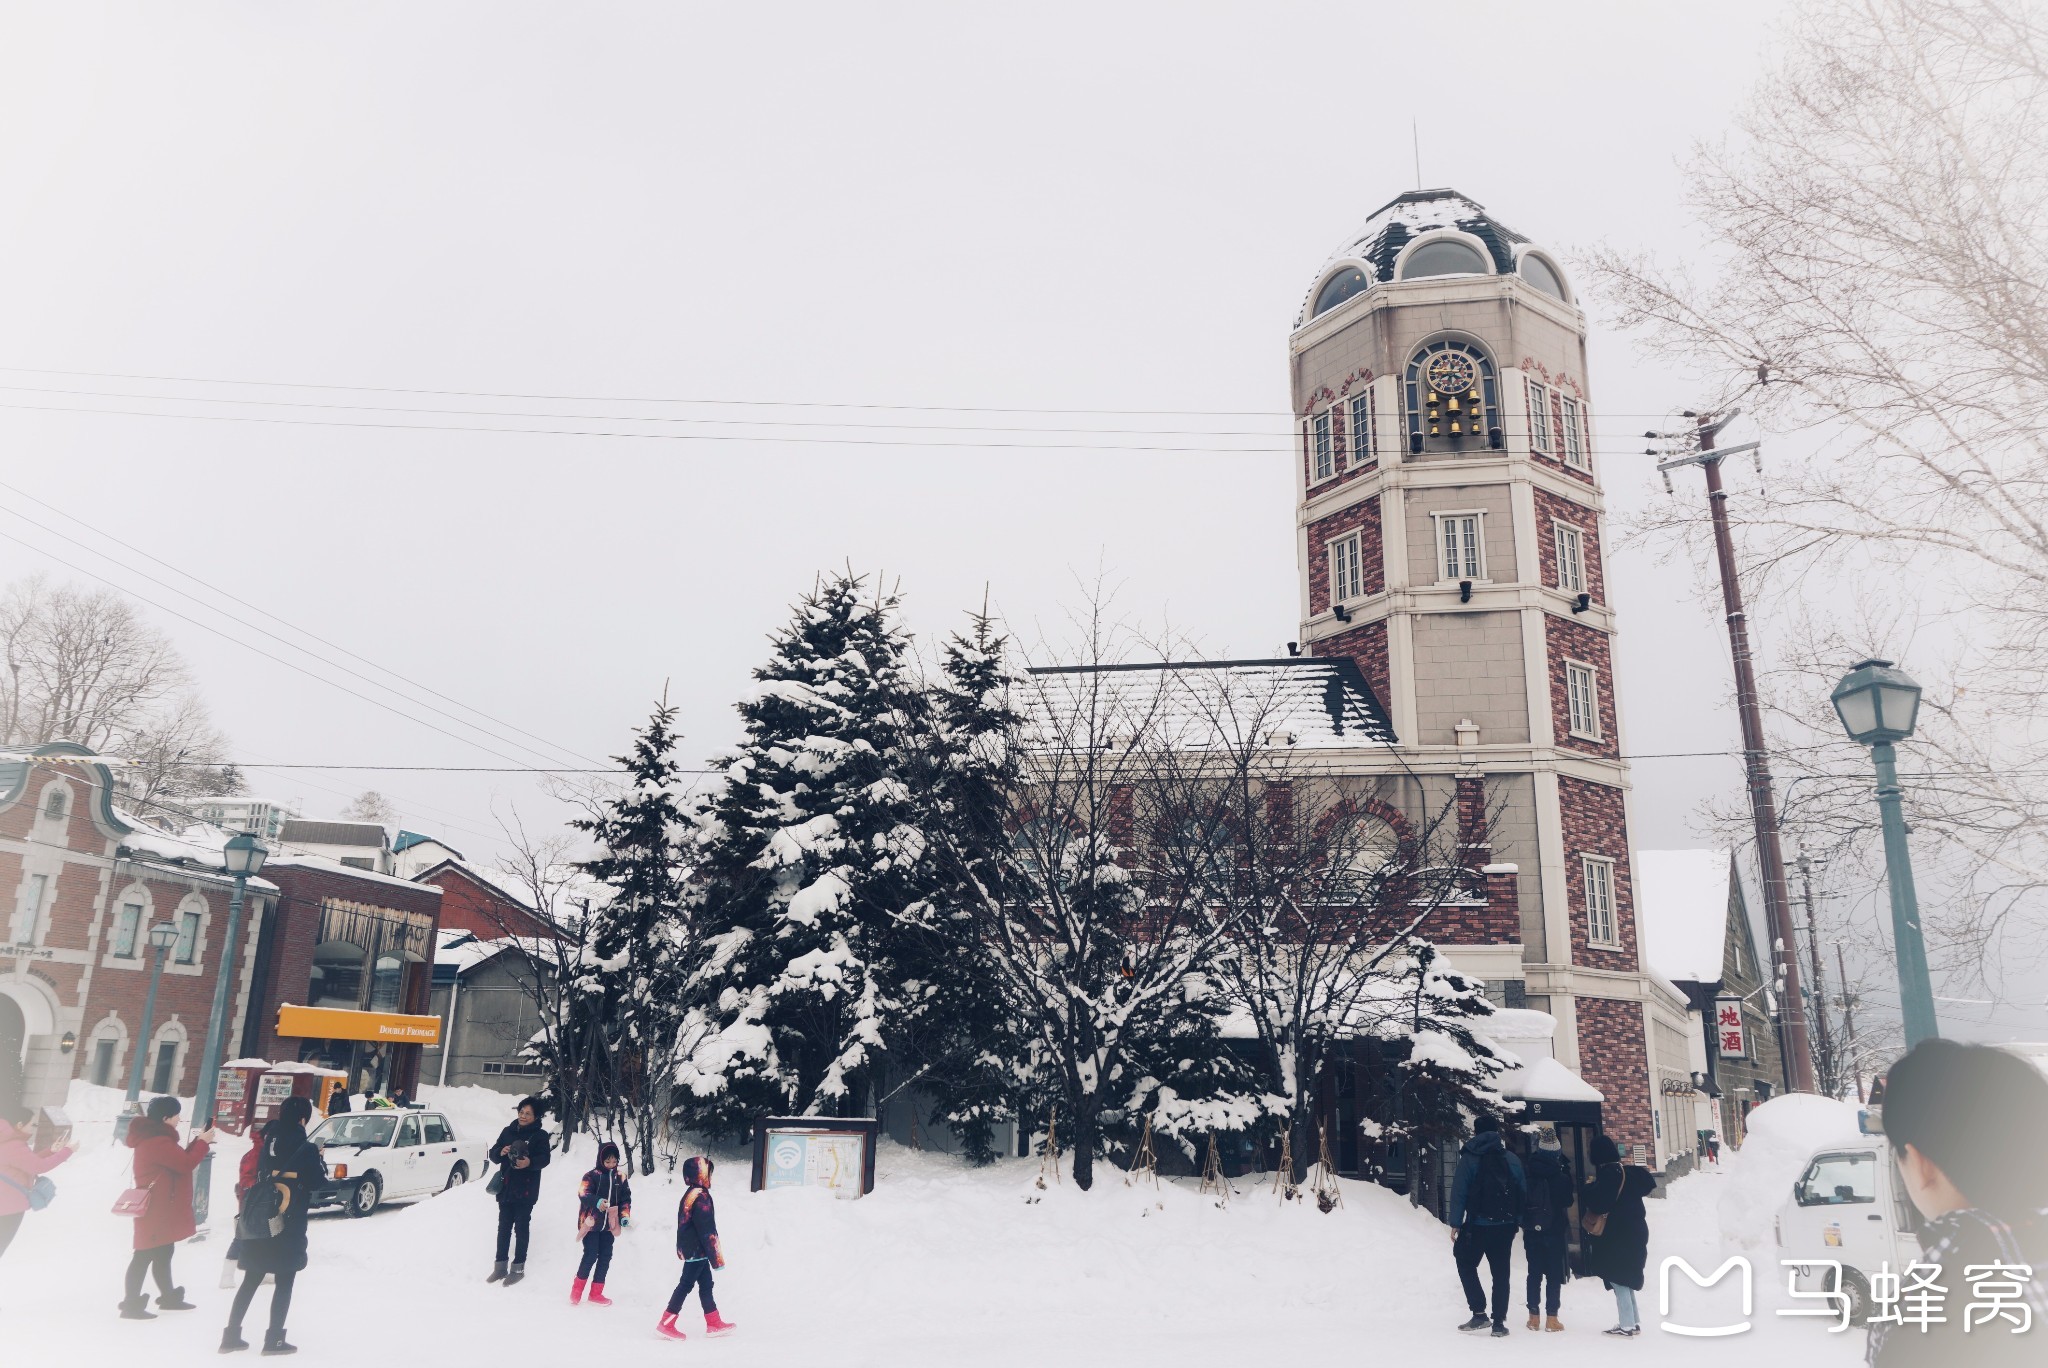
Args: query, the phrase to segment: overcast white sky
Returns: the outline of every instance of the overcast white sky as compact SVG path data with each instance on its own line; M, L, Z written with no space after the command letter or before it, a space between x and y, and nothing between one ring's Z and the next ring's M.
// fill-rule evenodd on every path
M206 597L143 552L575 754L614 755L667 680L694 757L716 752L768 634L819 569L849 563L899 579L919 632L942 632L987 591L1016 623L1052 628L1100 563L1134 615L1169 618L1216 653L1272 654L1297 627L1289 462L1259 438L925 433L922 446L616 439L87 414L51 408L620 431L619 421L479 419L68 395L279 397L277 390L96 379L113 374L577 396L1160 411L1145 418L647 406L293 390L297 401L514 411L1267 433L1286 406L1286 334L1315 267L1378 204L1415 184L1414 121L1425 183L1455 185L1542 245L1688 249L1678 159L1695 139L1717 137L1757 69L1773 4L1156 5L100 4L0 4L0 368L0 489L0 579L75 564L269 652L303 657L14 516L26 515ZM367 704L154 608L193 663L239 756L276 762L503 765L504 759ZM1623 555L1614 564L1627 744L1641 754L1732 747L1725 637L1686 568ZM251 765L254 785L325 815L366 786L394 795L408 822L488 854L494 802L554 816L523 777L270 771ZM1638 434L1695 393L1596 324L1592 389L1612 507L1663 498ZM1690 813L1740 780L1734 760L1645 760L1635 770L1638 843L1691 845ZM779 436L903 437L892 430L782 427ZM1082 442L1064 454L945 442ZM1239 449L1236 454L1101 449L1144 444Z

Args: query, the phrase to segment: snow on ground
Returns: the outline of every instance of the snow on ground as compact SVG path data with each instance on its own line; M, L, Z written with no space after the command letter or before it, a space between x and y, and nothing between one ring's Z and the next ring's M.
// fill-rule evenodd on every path
M1346 1182L1344 1208L1326 1217L1304 1202L1282 1207L1266 1182L1243 1179L1225 1210L1195 1192L1193 1180L1136 1190L1105 1168L1088 1195L1067 1180L1038 1193L1035 1159L970 1170L949 1157L884 1145L873 1196L844 1202L816 1192L747 1193L745 1164L735 1155L721 1164L716 1189L730 1266L718 1274L719 1306L742 1330L722 1340L705 1340L693 1300L682 1319L691 1339L680 1345L656 1340L652 1327L674 1278L673 1215L679 1188L664 1175L636 1180L636 1223L619 1241L606 1309L566 1304L576 1256L572 1191L595 1143L556 1157L544 1179L527 1282L513 1289L487 1285L495 1207L480 1183L362 1220L317 1215L289 1327L305 1358L370 1362L398 1351L415 1361L468 1365L492 1359L636 1363L709 1357L733 1365L781 1365L807 1358L849 1368L968 1362L993 1365L1110 1364L1245 1365L1293 1352L1462 1363L1510 1352L1521 1363L1722 1362L1737 1345L1751 1367L1850 1368L1862 1351L1860 1334L1829 1336L1813 1322L1776 1320L1769 1211L1790 1181L1783 1152L1804 1143L1790 1116L1779 1134L1775 1101L1763 1108L1765 1143L1675 1185L1669 1200L1652 1202L1652 1289L1644 1295L1645 1339L1612 1341L1613 1299L1596 1281L1566 1287L1563 1335L1527 1335L1517 1314L1507 1347L1452 1331L1464 1314L1446 1229L1381 1188ZM71 1106L84 1150L56 1173L58 1202L30 1218L0 1265L0 1339L13 1363L213 1363L229 1294L219 1288L225 1235L178 1250L177 1273L202 1309L137 1324L114 1315L131 1230L107 1210L128 1179L127 1152L110 1146L118 1092L75 1085ZM1756 1329L1734 1342L1685 1339L1656 1331L1655 1265L1665 1253L1682 1253L1705 1272L1735 1251L1758 1257ZM430 1105L445 1105L463 1137L494 1135L514 1100L482 1089L422 1090ZM1757 1247L1740 1252L1721 1237L1724 1216L1762 1211ZM228 1212L241 1142L230 1140L215 1164L215 1211ZM259 1329L267 1289L250 1320Z

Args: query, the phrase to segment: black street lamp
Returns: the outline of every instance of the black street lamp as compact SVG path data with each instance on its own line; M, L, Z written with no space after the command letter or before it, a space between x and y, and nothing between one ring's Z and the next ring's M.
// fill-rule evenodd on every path
M154 954L139 1038L134 1044L124 1109L117 1117L115 1127L116 1144L124 1141L132 1122L140 1113L139 1097L147 1055L151 1044L158 991L167 954L177 941L178 930L171 922L159 922L149 929L146 939Z
M223 865L234 880L226 932L216 970L216 983L195 1100L195 1129L209 1129L214 1123L219 1072L237 944L248 879L258 874L270 851L256 836L245 832L228 838L223 850ZM210 1197L211 1151L202 1159L194 1175L193 1201L195 1221L203 1228L208 1218Z
M1881 817L1905 1035L1908 1048L1939 1033L1903 813L1894 743L1913 735L1922 691L1919 685L1890 661L1872 658L1859 663L1833 690L1832 701L1849 738L1870 748L1877 775L1877 796Z

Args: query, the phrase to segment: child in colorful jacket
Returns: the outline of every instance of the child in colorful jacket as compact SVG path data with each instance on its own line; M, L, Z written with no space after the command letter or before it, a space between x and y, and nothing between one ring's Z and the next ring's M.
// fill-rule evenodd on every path
M588 1284L590 1302L601 1307L613 1304L603 1293L617 1232L630 1221L631 1201L630 1184L620 1170L620 1149L615 1143L605 1142L599 1148L597 1166L583 1176L579 1193L578 1231L584 1248L570 1295L572 1306L582 1301Z
M695 1156L685 1161L683 1173L688 1187L678 1210L677 1254L685 1266L657 1328L661 1334L671 1339L682 1340L686 1334L676 1326L676 1319L691 1288L697 1287L707 1335L718 1336L737 1328L720 1316L714 1301L712 1270L725 1266L710 1189L714 1164L708 1157Z

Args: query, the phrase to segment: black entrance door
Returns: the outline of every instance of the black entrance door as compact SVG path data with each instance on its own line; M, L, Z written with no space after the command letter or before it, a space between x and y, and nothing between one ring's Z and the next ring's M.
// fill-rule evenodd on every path
M26 1022L20 1007L8 996L0 993L0 1114L10 1115L21 1102L23 1093L23 1069L26 1040Z

